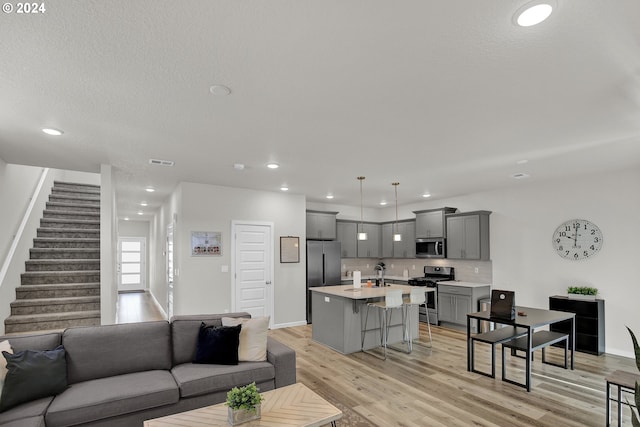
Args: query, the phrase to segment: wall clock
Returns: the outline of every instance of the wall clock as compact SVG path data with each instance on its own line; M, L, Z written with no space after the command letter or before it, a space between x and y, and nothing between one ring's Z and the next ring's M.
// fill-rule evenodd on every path
M557 254L563 258L573 260L579 260L589 258L595 255L601 249L603 241L602 233L599 227L589 221L581 219L575 219L564 222L556 229L553 235L552 244Z

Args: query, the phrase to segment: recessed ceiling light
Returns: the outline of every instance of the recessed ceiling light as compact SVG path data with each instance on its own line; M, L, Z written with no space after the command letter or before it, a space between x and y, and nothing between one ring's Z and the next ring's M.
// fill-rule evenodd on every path
M382 207L383 206L387 205L387 202L386 201L382 201L379 203Z
M47 134L53 136L59 136L63 134L64 132L60 130L52 128L43 128L42 131Z
M146 191L151 193L156 191L155 190L153 187L147 187L145 190Z
M233 165L234 169L239 170L243 170L245 169L245 165L241 163L236 163Z
M530 177L531 176L525 173L516 173L511 176L511 177L515 179L525 179Z
M280 190L283 191L287 191L289 190L288 186L284 185L280 187Z
M528 160L526 159L521 159L523 160L519 160L515 163L519 165L520 165L528 163Z
M209 90L211 94L218 96L225 96L230 94L232 90L228 87L223 85L212 85Z
M431 194L429 193L425 193L421 196L424 198L428 198L431 197Z
M138 210L137 215L142 215L145 213L141 211L139 211Z
M519 26L526 27L537 25L547 19L551 14L553 10L553 5L546 3L542 3L538 1L534 1L527 4L518 10L515 15L515 21Z
M124 221L128 221L131 219L128 217L124 217L123 219Z
M326 197L328 199L333 199L334 197L334 195L332 194L327 194Z
M274 162L267 163L267 168L271 169L275 169L279 168L279 164L278 164Z
M141 206L145 207L149 205L148 204L147 202L141 202L140 205Z

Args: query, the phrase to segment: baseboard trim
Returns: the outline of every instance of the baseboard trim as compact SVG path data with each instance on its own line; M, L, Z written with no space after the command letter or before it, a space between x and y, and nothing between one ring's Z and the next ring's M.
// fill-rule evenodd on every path
M300 321L285 323L281 323L272 325L271 329L277 329L291 327L298 326L302 326L307 324L306 320L302 320L304 321Z

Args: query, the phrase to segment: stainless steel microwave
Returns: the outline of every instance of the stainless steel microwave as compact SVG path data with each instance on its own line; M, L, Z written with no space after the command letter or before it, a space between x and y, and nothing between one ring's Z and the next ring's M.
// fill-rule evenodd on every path
M445 258L445 238L422 238L420 239L416 239L416 258Z

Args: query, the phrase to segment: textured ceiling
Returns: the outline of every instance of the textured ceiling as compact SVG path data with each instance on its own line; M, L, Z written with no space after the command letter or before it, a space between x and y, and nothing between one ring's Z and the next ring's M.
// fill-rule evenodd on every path
M374 0L225 0L175 1L155 0L47 1L45 14L0 14L0 158L7 162L99 173L100 164L114 165L120 215L133 215L142 199L149 202L148 212L158 207L180 180L272 191L287 183L292 193L305 194L309 201L321 202L329 191L337 204L359 204L358 175L364 175L364 205L375 206L383 199L393 201L392 181L399 181L399 204L415 203L426 190L440 198L523 183L509 176L518 172L530 174L529 182L618 169L640 164L640 1L635 0L556 1L556 12L539 26L524 28L513 25L512 16L526 1L493 2L472 0L404 1ZM231 87L230 96L213 96L208 90L214 83ZM39 130L46 125L64 130L64 135L54 139ZM176 161L172 169L147 164L150 158ZM265 169L268 160L282 165L276 172ZM159 189L151 196L142 190L149 184ZM233 169L234 162L247 165L243 172Z

